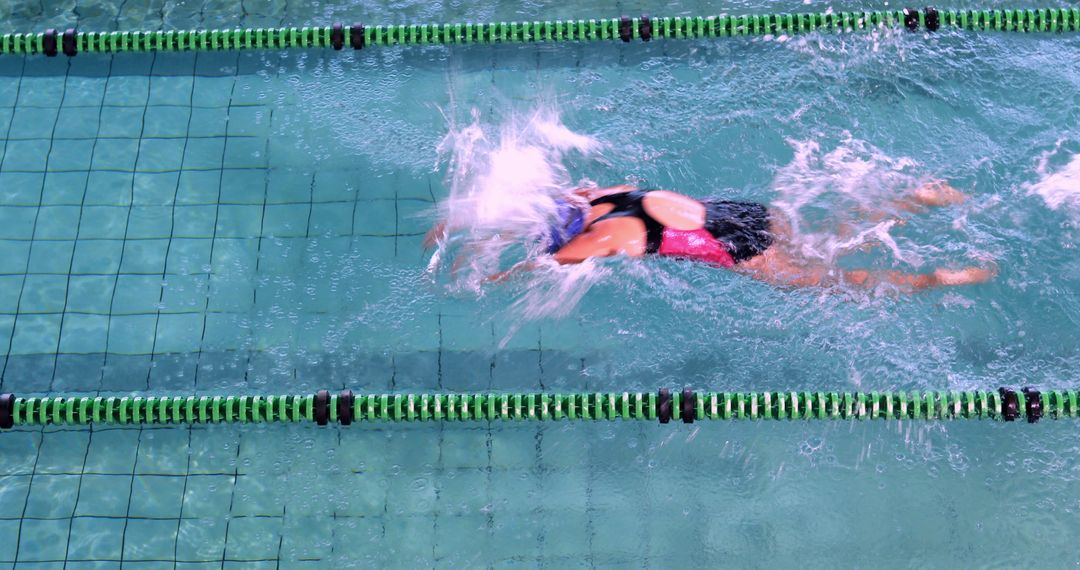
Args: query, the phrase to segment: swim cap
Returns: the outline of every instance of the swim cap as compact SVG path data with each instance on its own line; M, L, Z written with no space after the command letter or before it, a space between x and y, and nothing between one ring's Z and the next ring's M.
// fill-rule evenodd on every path
M546 253L554 254L568 242L583 231L585 220L585 211L564 199L556 199L558 221L549 227L548 236L549 242Z

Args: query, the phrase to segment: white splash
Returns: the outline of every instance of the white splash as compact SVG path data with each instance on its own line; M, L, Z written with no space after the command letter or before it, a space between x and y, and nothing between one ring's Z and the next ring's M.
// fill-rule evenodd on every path
M573 267L562 267L550 260L539 257L551 224L557 217L557 200L564 199L576 188L595 185L587 180L574 182L565 163L572 158L578 160L596 155L603 146L595 138L570 131L552 108L543 107L526 114L514 114L498 125L484 124L475 109L467 126L452 129L439 146L440 162L446 164L450 195L440 204L438 213L443 226L435 232L436 248L428 266L432 275L449 266L451 290L467 290L481 296L491 276L522 260L532 260L536 265L518 277L528 281L511 309L524 319L567 315L594 283L605 273L592 262Z
M779 194L772 207L784 213L791 226L793 245L801 256L808 259L820 259L832 265L840 255L873 245L883 246L898 260L917 266L922 263L921 257L910 247L904 248L888 233L898 222L887 206L905 191L917 186L918 181L908 171L916 164L910 158L892 158L869 143L847 136L835 149L824 152L817 141L788 140L796 153L791 163L778 169L772 188Z
M1080 212L1080 155L1072 155L1068 163L1063 167L1055 171L1050 162L1062 153L1062 146L1064 139L1058 141L1053 149L1040 155L1036 169L1039 179L1036 183L1027 185L1026 189L1028 193L1040 196L1050 209L1057 210L1064 207Z

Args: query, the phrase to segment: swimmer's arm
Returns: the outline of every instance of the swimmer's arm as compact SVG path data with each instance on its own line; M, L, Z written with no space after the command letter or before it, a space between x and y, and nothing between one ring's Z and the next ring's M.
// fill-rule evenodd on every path
M537 262L527 260L516 264L506 271L499 272L488 277L486 281L494 283L500 283L505 281L517 274L531 271L537 267Z
M607 243L611 241L610 237L607 233L602 231L591 230L577 236L564 246L552 256L555 261L563 265L580 263L590 258L611 256L617 253ZM526 260L516 264L509 269L487 277L489 282L502 282L517 274L535 270L539 265L536 261Z
M599 198L613 194L631 192L637 189L634 185L620 185L602 188L580 188L574 191L573 193L589 201L595 200Z
M612 248L613 237L601 229L593 228L577 236L556 252L553 257L559 264L576 264L591 258L612 256L619 252Z
M423 246L425 250L428 250L435 246L439 241L445 240L448 234L447 227L447 222L444 220L440 220L433 225L426 234L423 241Z

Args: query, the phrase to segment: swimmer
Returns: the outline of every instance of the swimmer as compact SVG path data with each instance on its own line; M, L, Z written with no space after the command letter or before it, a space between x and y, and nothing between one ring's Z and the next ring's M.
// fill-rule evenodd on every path
M575 264L589 259L621 255L633 257L656 255L697 261L732 270L775 285L791 287L821 287L845 283L865 289L887 283L906 293L937 287L975 284L989 281L997 272L992 268L937 269L928 273L909 273L894 271L843 270L822 260L800 256L792 245L792 229L782 213L758 203L712 199L698 200L672 191L642 189L624 185L605 188L578 189L557 200L558 220L548 232L546 252L559 264ZM930 208L962 203L967 197L944 182L936 181L922 186L891 205L893 211L918 212ZM515 273L535 268L535 261L525 261L488 279L501 282ZM439 223L429 233L425 244L430 245L445 235L445 228ZM871 218L882 219L887 214L877 211Z

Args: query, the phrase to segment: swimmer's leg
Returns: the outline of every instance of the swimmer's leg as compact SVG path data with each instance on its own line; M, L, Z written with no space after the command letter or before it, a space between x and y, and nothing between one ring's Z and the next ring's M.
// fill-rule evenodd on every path
M930 273L908 273L893 270L881 271L853 270L848 272L824 263L798 259L773 248L763 254L739 264L734 270L754 278L782 287L822 287L852 285L860 288L871 289L883 284L893 285L902 292L909 293L938 287L976 284L986 282L993 278L997 272L995 268L969 267L957 270L937 269Z
M882 206L871 208L864 207L858 210L857 216L862 223L843 222L838 225L836 232L837 237L845 240L851 238L864 229L865 222L875 223L886 222L893 226L904 226L907 222L903 214L925 212L930 207L943 207L962 203L967 199L967 195L952 187L946 181L934 180L919 187L903 198L888 201ZM868 251L881 243L870 241L860 246L861 251Z
M765 251L734 266L732 270L775 285L800 287L821 286L829 280L835 269L821 260L810 260L790 254L793 230L790 220L781 212L775 209L770 209L770 224L769 229L774 241Z
M954 188L947 182L943 180L934 180L924 184L912 192L907 199L908 203L926 207L942 207L960 204L967 199L967 195L960 191Z
M873 271L857 270L844 272L845 282L861 287L872 288L884 282L898 287L902 292L912 292L945 286L969 285L987 282L995 276L997 272L995 268L989 268L968 267L958 270L954 270L939 268L928 274L914 274L897 271Z
M884 211L877 210L871 213L870 221L877 221L889 216L894 216L898 212L920 213L931 207L944 207L963 203L969 196L954 188L943 180L933 180L920 186L902 198L890 201Z
M734 270L752 277L778 286L799 287L824 287L847 284L869 289L884 283L893 285L908 293L936 287L974 284L988 281L996 275L996 268L984 268L970 267L957 270L939 269L927 274L916 274L897 271L869 271L863 270L845 271L822 260L805 259L789 253L791 248L784 246L790 242L790 227L783 218L774 218L774 222L770 229L774 236L774 244L761 254L736 265Z
M800 287L825 286L838 280L839 276L835 268L820 261L802 259L791 255L774 245L761 254L735 265L733 270L751 277L777 286Z
M897 225L903 225L907 222L901 215L909 213L921 213L932 207L944 207L963 203L969 197L942 180L933 180L918 187L905 196L897 199L890 200L874 207L863 206L856 210L856 217L861 221L875 223L885 220L891 220ZM839 237L845 238L855 233L857 226L851 223L844 223L839 227L837 232Z

